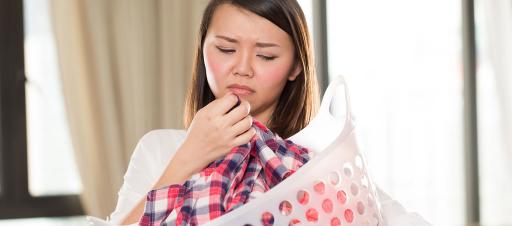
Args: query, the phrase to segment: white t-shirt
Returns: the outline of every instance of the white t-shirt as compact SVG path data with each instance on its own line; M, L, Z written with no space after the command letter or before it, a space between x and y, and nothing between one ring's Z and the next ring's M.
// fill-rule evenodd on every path
M133 153L126 173L124 177L124 182L118 193L118 201L115 211L111 214L109 222L118 226L127 215L152 188L162 174L167 165L174 155L175 152L182 143L186 135L186 130L164 129L151 131L142 137L139 141ZM383 216L387 226L416 226L431 225L426 222L417 214L408 212L397 202L393 200L385 193L378 189Z

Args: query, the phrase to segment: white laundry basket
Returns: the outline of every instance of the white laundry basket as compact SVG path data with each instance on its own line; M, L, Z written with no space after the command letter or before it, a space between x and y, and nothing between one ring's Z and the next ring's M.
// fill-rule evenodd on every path
M355 128L351 111L348 90L343 77L339 76L331 82L324 95L319 112L306 128L290 138L293 142L306 147L315 152L316 156L308 162L292 175L259 197L232 211L206 224L208 226L238 225L242 226L273 225L319 225L324 226L329 225L380 226L384 225L381 213L376 190L367 172L366 164L357 144L354 130ZM330 113L331 105L336 92L341 86L345 86L346 115L341 118L336 118ZM264 224L262 219L270 219L271 224Z

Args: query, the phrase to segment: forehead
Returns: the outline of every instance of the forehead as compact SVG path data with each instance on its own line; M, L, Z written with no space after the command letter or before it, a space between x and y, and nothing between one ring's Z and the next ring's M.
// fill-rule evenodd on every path
M221 35L226 35L241 41L271 41L280 44L284 44L286 43L291 44L291 40L290 36L276 25L264 18L247 10L241 8L230 4L223 4L218 6L214 13L208 29L208 34Z

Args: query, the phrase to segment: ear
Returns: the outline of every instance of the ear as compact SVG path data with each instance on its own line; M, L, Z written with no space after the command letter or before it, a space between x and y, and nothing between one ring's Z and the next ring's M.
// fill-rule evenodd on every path
M296 62L289 76L288 75L288 80L290 81L294 81L297 77L302 71L302 68L300 62Z

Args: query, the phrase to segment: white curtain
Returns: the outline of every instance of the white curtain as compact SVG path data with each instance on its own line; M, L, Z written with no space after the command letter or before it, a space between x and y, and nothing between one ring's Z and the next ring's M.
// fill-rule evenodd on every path
M84 189L81 197L87 214L105 218L114 208L116 201L116 194L121 184L129 159L138 139L149 130L161 128L182 128L183 103L191 72L194 42L203 9L207 2L203 0L189 1L91 0L52 0L52 16L57 44L60 72L73 145Z
M480 182L482 223L486 225L508 225L512 223L512 179L512 62L512 1L498 1L478 0L476 7L477 11L476 16L478 40L478 99Z

